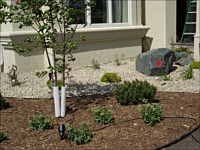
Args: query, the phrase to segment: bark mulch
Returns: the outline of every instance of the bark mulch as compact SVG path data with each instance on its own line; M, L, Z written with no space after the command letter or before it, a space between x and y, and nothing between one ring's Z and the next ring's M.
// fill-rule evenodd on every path
M28 99L6 98L6 101L10 103L10 107L0 111L0 129L6 134L6 139L0 143L0 149L16 150L21 149L41 150L44 149L67 149L65 150L74 149L81 150L92 149L96 150L99 149L105 150L106 149L113 150L132 149L136 150L145 149L155 149L174 140L195 127L199 120L199 103L200 97L199 93L188 93L166 92L157 92L156 98L155 102L164 105L162 116L163 118L160 123L153 127L151 127L144 123L137 109L139 106L121 106L112 94L72 97L67 99L67 116L59 119L54 117L54 107L52 99L39 99L35 100ZM82 123L86 123L93 135L92 141L83 145L77 145L67 140L68 139L60 140L58 132L58 124L66 124L69 123L76 127L80 127ZM28 125L28 120L29 116L34 116L38 112L42 112L45 116L49 116L52 120L52 129L41 131L32 131ZM96 106L107 106L113 113L114 117L114 121L107 125L103 125L95 123L93 115L90 109Z

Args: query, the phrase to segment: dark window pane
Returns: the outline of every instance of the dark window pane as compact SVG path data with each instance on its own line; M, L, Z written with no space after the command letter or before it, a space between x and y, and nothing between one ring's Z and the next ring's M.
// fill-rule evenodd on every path
M107 0L94 0L96 5L94 6L96 7L92 8L91 17L92 23L107 23Z

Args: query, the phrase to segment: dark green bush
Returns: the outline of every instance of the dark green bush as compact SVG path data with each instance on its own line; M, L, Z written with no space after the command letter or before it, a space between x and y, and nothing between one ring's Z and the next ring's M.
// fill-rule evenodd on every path
M100 81L103 82L109 83L116 82L121 82L121 77L119 76L115 73L106 73L101 77Z
M59 90L61 90L62 84L62 80L57 80L57 84L59 88ZM52 81L50 80L48 80L47 83L48 88L51 89L52 89Z
M4 98L0 92L0 110L4 109L8 106L6 106L6 102Z
M139 111L142 115L142 117L145 123L149 125L149 126L153 126L160 122L161 120L161 116L163 107L162 105L154 104L147 104L143 106L140 106L138 110L139 110Z
M42 130L49 129L50 127L50 119L46 117L41 113L39 113L34 117L29 117L29 127L34 130Z
M114 89L114 94L117 100L121 105L125 105L134 104L143 103L144 101L151 102L153 100L156 93L157 89L156 87L150 84L146 81L143 81L135 80L131 82L129 81L124 81L124 83L117 85L115 91Z
M92 111L94 115L95 121L98 123L106 124L110 123L113 119L112 112L105 107L103 106L99 107L95 107L93 110L92 108Z
M195 61L191 63L190 66L191 69L200 69L200 61Z
M77 144L84 144L90 142L92 138L92 135L86 125L87 124L81 124L83 125L79 128L75 128L71 125L67 124L69 125L66 125L67 138L72 141L76 143Z

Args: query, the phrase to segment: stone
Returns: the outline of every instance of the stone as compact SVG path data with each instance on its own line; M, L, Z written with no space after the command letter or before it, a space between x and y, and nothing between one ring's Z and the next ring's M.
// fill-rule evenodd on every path
M183 57L179 59L174 63L181 66L185 66L191 64L193 61L193 59L189 57Z
M176 60L180 60L179 59L184 57L188 57L188 53L186 52L175 52L175 54Z
M169 74L173 67L173 63L175 62L175 55L174 51L171 50L167 48L159 48L157 49L151 50L147 52L139 54L137 57L136 62L136 70L139 72L144 74L148 76L162 75L166 75Z

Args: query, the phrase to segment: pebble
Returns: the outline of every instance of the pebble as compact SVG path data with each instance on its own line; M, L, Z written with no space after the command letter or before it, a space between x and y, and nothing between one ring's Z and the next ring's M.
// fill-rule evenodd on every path
M121 76L123 81L126 80L130 81L137 79L142 81L146 80L150 83L156 86L158 91L184 92L199 93L200 74L200 70L196 69L194 71L194 78L187 80L183 80L180 75L184 67L178 66L176 70L170 73L171 81L164 81L159 77L150 77L142 74L136 71L135 66L135 61L126 59L128 60L123 60L122 65L116 66L114 62L107 63L105 64L101 64L101 68L96 70L89 66L84 67L80 68L72 68L72 71L70 73L71 79L66 80L67 91L66 92L67 96L71 96L76 95L76 96L96 94L100 94L105 93L112 92L114 88L114 84L108 84L100 82L100 79L104 73L110 72L114 72ZM31 98L48 98L52 97L51 93L46 84L47 79L48 81L48 76L44 76L43 78L37 78L34 71L26 73L18 73L18 80L22 83L18 86L12 87L9 81L7 73L1 73L1 92L3 96L8 97ZM61 76L58 77L61 79Z

